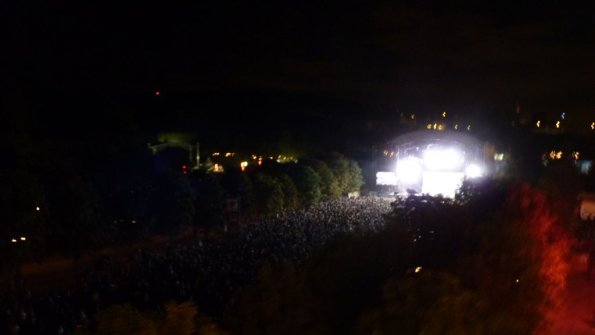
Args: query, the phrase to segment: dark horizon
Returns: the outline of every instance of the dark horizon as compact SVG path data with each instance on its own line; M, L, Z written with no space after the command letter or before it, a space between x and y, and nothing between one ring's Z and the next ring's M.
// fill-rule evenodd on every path
M579 6L567 7L552 5L506 7L488 4L449 6L432 2L391 4L347 4L328 1L320 4L305 2L291 6L280 4L247 4L228 1L217 3L197 3L186 6L155 4L117 4L68 3L51 5L29 4L4 4L3 18L7 41L2 57L4 97L8 104L19 105L18 96L39 107L37 112L76 115L78 106L67 106L78 98L92 104L123 100L139 109L151 103L151 94L158 89L165 95L194 95L199 98L213 92L231 100L240 92L254 93L254 106L275 106L276 110L260 113L256 110L246 111L259 117L274 113L291 115L299 103L332 117L340 117L348 109L359 119L381 119L399 112L433 114L443 110L469 116L503 116L514 111L517 105L527 112L548 115L553 118L564 112L572 119L584 122L594 115L595 99L589 90L595 83L595 49L591 42L595 32L588 10ZM243 108L242 101L229 105L228 110ZM89 114L100 114L95 106L90 106ZM318 97L331 98L331 103L317 101Z

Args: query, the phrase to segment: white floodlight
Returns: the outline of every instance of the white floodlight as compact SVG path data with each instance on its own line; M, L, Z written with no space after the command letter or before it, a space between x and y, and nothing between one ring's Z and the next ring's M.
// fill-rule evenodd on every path
M460 167L463 161L463 154L459 151L453 148L432 148L425 151L423 157L425 166L430 170L452 170L456 169Z
M465 172L465 177L471 179L478 178L482 177L484 173L483 169L480 165L476 164L471 164L466 167Z
M413 183L419 181L422 175L422 169L418 161L413 157L408 157L403 159L402 159L397 162L396 175L397 179L401 182L406 183Z
M391 186L397 185L397 177L396 172L392 171L378 171L376 174L376 185L393 185Z
M462 172L429 171L423 173L422 193L432 195L432 196L441 195L448 198L454 198L457 190L459 189L463 180L464 176Z

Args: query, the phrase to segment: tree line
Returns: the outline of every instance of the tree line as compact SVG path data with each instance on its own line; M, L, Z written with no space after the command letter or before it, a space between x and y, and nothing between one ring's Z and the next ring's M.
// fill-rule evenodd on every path
M213 228L222 226L226 219L224 210L226 199L236 199L239 204L239 214L244 220L285 210L311 205L361 189L363 182L361 170L356 162L338 153L332 153L321 159L304 159L295 164L275 164L244 172L230 170L220 174L197 171L185 176L179 171L162 171L155 168L155 158L146 147L145 138L133 133L91 134L75 139L61 134L35 136L27 132L11 133L8 128L2 135L0 147L5 163L0 168L0 221L0 252L14 263L24 259L36 259L55 253L76 255L96 247L127 242L156 234L174 235L187 228Z

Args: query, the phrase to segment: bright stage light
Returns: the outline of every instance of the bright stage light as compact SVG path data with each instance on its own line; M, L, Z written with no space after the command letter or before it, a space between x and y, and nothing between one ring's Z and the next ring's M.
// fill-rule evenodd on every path
M432 195L432 196L441 195L448 198L454 198L456 192L460 187L462 183L464 175L460 172L442 172L428 171L423 174L423 178L422 193Z
M429 149L424 152L424 163L426 167L430 170L454 170L461 166L463 162L463 154L459 151L452 148L447 149Z
M397 176L395 172L389 171L380 171L376 173L376 185L397 185Z
M467 166L465 170L465 174L466 178L470 178L470 179L482 177L484 172L482 168L479 165L475 164L471 164Z
M420 165L416 159L412 157L407 157L397 162L397 166L396 170L397 178L400 182L407 183L412 183L416 182L421 178L422 174L422 170Z

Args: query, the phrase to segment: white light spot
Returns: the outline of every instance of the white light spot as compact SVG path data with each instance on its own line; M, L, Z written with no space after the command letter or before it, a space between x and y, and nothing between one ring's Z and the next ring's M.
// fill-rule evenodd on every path
M439 195L450 198L454 198L457 190L459 189L464 177L464 173L458 172L427 171L423 173L422 193L432 195L434 196Z
M407 183L413 183L418 181L421 177L422 170L420 165L416 159L412 157L409 157L398 161L396 171L396 177L400 182Z
M465 171L465 173L466 177L471 179L480 177L483 175L483 171L481 167L479 165L475 164L472 164L468 165Z

